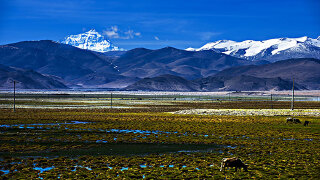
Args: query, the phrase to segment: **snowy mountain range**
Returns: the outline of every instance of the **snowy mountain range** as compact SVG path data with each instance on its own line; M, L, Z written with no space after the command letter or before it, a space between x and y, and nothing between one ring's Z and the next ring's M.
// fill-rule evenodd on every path
M265 61L254 61L238 58L211 50L193 51L187 51L169 47L154 50L142 48L138 48L123 52L114 56L89 50L80 49L67 44L63 44L48 40L42 40L40 41L25 41L4 45L0 45L0 64L0 89L5 88L12 87L12 79L17 80L22 83L20 88L47 88L51 89L62 88L123 88L140 80L143 80L127 89L130 90L154 90L205 91L228 90L268 90L272 89L283 90L291 89L291 81L293 76L297 85L301 85L301 89L320 89L320 59L305 58L284 60L272 63ZM118 51L111 51L111 53L118 53ZM38 84L45 85L46 86L38 86Z
M260 41L248 40L240 42L229 40L221 40L213 42L208 43L203 46L199 48L191 48L185 49L188 51L198 51L211 50L238 58L255 61L258 60L266 60L272 62L288 59L295 58L313 58L320 59L320 36L316 39L310 38L305 36L298 38L279 38ZM114 46L111 42L98 32L93 29L89 31L81 34L66 36L60 43L71 45L80 48L103 53L113 51L113 52L120 51L124 51L124 49Z
M71 35L64 38L65 39L59 42L62 43L70 45L83 49L92 50L92 51L101 52L115 51L119 51L124 50L117 47L112 44L112 43L94 29L91 30L87 32L75 35Z
M250 60L267 60L272 62L280 60L288 59L293 58L313 58L320 59L320 36L316 39L310 38L305 36L298 38L282 38L272 39L261 41L248 40L240 42L233 41L229 40L220 40L215 42L211 42L206 44L200 48L197 49L193 48L189 48L185 50L192 51L196 51L211 50L233 56L239 58Z

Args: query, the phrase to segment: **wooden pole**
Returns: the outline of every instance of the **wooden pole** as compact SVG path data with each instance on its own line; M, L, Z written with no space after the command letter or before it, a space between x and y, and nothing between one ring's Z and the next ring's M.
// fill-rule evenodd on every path
M293 82L292 93L292 99L291 106L291 110L294 110L294 80L293 78Z
M13 110L15 113L15 91L16 85L16 81L12 82L14 83L14 103Z
M273 98L271 93L271 109L273 109Z
M112 91L111 94L111 108L112 110L113 101L112 97L113 98L112 96Z

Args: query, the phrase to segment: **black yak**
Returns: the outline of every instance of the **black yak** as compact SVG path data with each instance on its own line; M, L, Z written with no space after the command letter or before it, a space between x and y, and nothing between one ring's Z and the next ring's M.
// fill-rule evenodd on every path
M235 158L223 158L221 162L221 166L220 171L224 171L225 169L225 167L235 167L235 170L236 172L239 167L241 171L241 167L242 168L247 172L248 171L247 169L248 165L245 165L240 159L233 157Z
M302 122L298 119L295 119L294 117L293 122L296 123L300 123Z

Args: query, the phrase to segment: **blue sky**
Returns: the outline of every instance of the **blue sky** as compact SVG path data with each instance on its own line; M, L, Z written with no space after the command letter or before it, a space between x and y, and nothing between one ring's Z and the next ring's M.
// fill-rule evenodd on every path
M127 49L142 47L154 49L169 46L178 48L199 47L208 42L224 39L239 41L250 39L255 40L263 40L272 38L308 36L314 38L320 36L320 0L314 0L195 0L88 0L0 0L0 44L4 44L27 40L34 40L49 39L57 41L70 34L78 34L94 28L105 35L117 46Z

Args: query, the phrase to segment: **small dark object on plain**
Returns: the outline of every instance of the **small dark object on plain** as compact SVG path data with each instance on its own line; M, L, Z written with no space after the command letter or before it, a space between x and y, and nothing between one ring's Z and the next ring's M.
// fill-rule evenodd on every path
M304 124L304 126L308 126L310 122L311 121L305 121Z
M248 165L244 164L239 158L232 157L234 158L223 158L221 162L221 166L220 171L224 171L225 169L225 167L235 167L235 172L239 168L241 172L241 168L243 168L245 172L249 171L247 169Z
M298 119L295 119L294 117L293 122L296 123L300 123L302 122Z
M287 123L292 122L293 122L293 118L291 117L287 118L286 121Z

